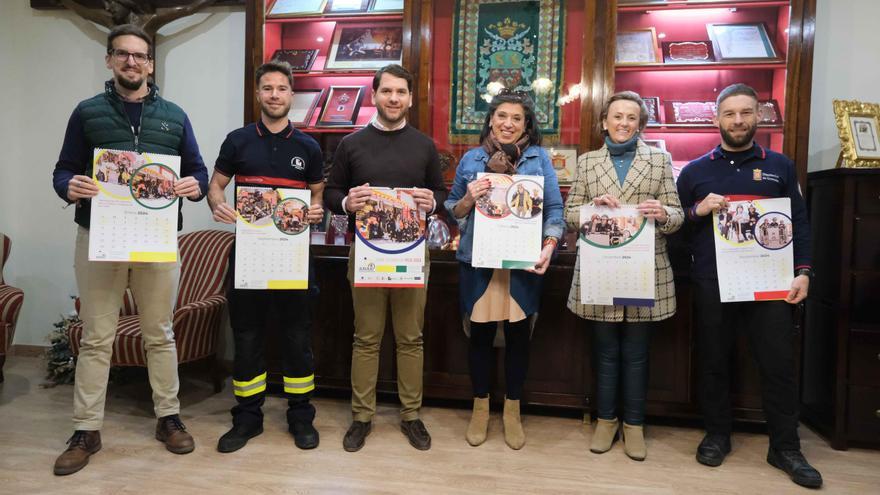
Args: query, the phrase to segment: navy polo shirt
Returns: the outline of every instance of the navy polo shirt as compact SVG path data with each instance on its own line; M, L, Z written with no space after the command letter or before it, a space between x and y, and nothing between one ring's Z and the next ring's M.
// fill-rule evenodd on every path
M810 247L810 231L805 202L799 187L794 163L784 155L764 148L755 143L751 149L744 152L726 152L720 145L705 155L689 163L682 171L676 183L682 206L686 214L685 234L693 257L692 277L717 279L717 272L712 221L712 215L696 216L696 205L710 193L722 195L733 201L786 197L790 198L794 234L793 245L794 269L810 267L811 260Z
M261 120L229 133L221 146L214 170L228 177L235 177L236 185L265 186L304 189L307 185L323 182L323 155L319 145L313 138L296 129L289 123L287 127L278 133L270 133Z

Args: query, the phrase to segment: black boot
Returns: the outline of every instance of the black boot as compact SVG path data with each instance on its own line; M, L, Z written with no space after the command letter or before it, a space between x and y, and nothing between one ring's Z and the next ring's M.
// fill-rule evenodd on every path
M219 439L217 449L220 453L228 453L236 451L240 449L246 445L250 439L262 434L263 430L262 423L250 423L242 422L234 423L233 427Z
M289 432L293 435L296 447L305 450L316 448L319 444L319 434L311 422L296 422L289 425Z
M767 462L771 465L783 471L788 474L793 482L801 486L812 488L818 488L822 486L823 481L820 473L807 462L800 450L777 450L771 447L768 451L767 458Z
M730 439L728 435L707 433L699 446L696 454L696 458L699 463L712 467L716 467L722 464L726 456L731 450Z

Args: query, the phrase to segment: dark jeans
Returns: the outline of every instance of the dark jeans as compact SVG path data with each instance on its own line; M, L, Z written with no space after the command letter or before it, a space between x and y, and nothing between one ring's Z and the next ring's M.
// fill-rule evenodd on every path
M597 374L597 406L599 419L615 420L618 401L618 389L622 389L624 422L631 425L644 425L648 372L649 346L653 322L607 322L593 321L593 351Z
M505 374L506 398L513 400L520 400L529 362L529 343L530 331L529 318L513 323L504 321L505 351ZM475 397L485 398L489 395L491 374L495 360L495 351L493 344L497 328L497 322L480 323L470 322L469 356L470 372Z
M793 306L783 301L721 303L717 280L695 280L695 306L698 346L701 399L706 431L710 433L729 435L732 427L732 418L729 386L731 370L730 356L738 331L746 332L751 352L757 363L761 378L761 388L763 407L769 429L770 446L779 450L799 449L797 391L793 345Z

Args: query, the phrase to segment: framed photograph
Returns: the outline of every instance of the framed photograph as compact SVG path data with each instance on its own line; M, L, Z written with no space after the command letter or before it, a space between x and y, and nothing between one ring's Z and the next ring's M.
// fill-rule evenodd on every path
M292 124L297 127L308 127L315 109L324 93L324 89L299 89L294 91L292 98L290 111L288 117Z
M666 148L666 144L665 140L659 139L643 139L643 142L649 146L659 149L664 152L668 152Z
M726 61L775 61L780 59L768 35L765 25L761 23L711 23L706 25L709 37L712 42L717 61L721 62Z
M666 101L667 111L666 110L667 123L672 124L682 124L699 126L708 125L713 125L716 114L716 105L715 101Z
M267 11L267 17L291 17L315 15L321 15L324 11L324 9L328 0L273 0Z
M553 167L556 172L558 181L560 185L569 185L573 181L577 166L578 148L573 146L555 146L547 149Z
M657 51L657 37L655 28L651 27L649 28L624 31L618 31L616 39L616 56L615 60L617 65L638 65L660 63Z
M833 107L841 145L841 156L838 162L838 166L858 168L865 167L880 167L880 139L877 134L880 129L880 104L841 100L833 100Z
M648 96L650 97L644 97L642 98L647 108L648 112L648 125L662 125L659 111L660 109L660 98L658 97Z
M765 101L759 101L758 106L758 126L778 126L783 124L782 114L776 100L767 100Z
M308 72L311 68L316 58L319 51L318 49L280 49L275 51L272 57L273 60L279 60L288 63L294 72Z
M364 90L364 86L331 86L322 111L316 125L320 127L351 126L355 125Z
M663 56L663 62L667 64L696 64L713 63L715 59L711 41L683 41L679 42L663 42L661 45Z
M331 70L377 69L389 64L402 62L402 26L400 22L375 22L373 23L337 24L325 68Z
M370 0L328 0L324 12L328 14L346 14L364 12L369 8Z
M402 12L404 9L404 0L373 0L369 8L369 12Z

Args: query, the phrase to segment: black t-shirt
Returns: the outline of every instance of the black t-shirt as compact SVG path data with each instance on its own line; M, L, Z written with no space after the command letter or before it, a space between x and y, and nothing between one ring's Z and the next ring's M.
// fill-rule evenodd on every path
M260 121L230 132L221 146L215 166L216 171L228 177L235 177L236 185L266 186L292 188L306 188L308 184L323 182L323 156L319 144L311 137L294 128L290 125L279 133L272 134Z

